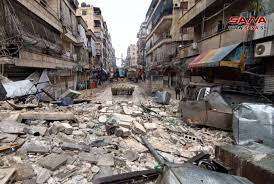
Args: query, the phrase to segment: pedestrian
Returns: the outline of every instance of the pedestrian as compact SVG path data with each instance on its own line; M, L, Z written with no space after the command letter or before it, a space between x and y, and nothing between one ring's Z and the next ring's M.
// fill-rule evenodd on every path
M180 100L181 98L181 86L179 82L178 81L175 87L176 99L177 101L177 99Z

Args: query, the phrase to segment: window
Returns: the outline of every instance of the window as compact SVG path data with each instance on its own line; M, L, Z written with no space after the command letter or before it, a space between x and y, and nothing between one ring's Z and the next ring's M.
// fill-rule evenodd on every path
M83 10L82 13L82 15L87 15L87 11L85 10Z

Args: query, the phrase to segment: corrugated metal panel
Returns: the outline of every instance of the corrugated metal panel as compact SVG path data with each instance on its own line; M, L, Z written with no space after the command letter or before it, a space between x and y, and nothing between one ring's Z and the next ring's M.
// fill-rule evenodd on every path
M240 44L236 44L225 47L220 48L211 50L208 51L203 53L196 58L189 64L189 68L207 67L215 67L219 66L220 61L221 61L236 48L241 44L239 43Z

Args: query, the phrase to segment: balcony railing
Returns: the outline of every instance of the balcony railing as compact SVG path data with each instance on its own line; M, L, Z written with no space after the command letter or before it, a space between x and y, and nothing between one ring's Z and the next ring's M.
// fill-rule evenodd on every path
M173 2L172 0L168 0L164 1L162 0L159 5L158 5L156 10L152 16L151 20L152 22L152 29L154 28L161 19L162 17L167 15L171 15L173 11Z

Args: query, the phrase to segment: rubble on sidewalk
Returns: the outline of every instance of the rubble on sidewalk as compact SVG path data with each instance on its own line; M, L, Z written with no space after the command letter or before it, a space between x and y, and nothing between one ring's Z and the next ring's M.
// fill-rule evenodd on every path
M0 170L4 166L10 168L17 166L21 166L27 168L28 173L21 173L21 177L17 178L17 181L25 183L33 181L37 183L89 183L98 178L115 174L152 169L158 164L141 141L140 136L145 135L151 143L167 160L181 164L201 151L206 151L213 155L215 146L224 143L231 143L232 141L227 132L204 128L192 127L186 124L176 114L178 106L178 102L171 99L169 104L165 106L155 103L152 97L144 97L143 104L118 98L99 102L94 99L88 103L76 104L66 107L62 107L51 104L42 104L42 106L29 111L25 109L14 113L10 110L1 110L0 113L5 117L0 123L0 146L13 144L18 146L0 153L4 157L0 157Z

